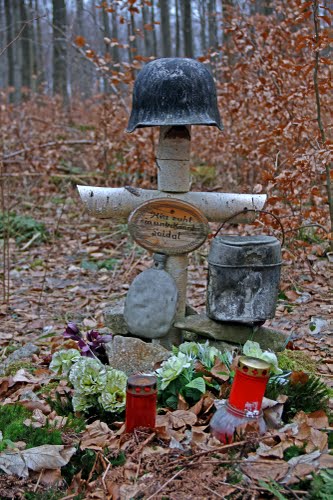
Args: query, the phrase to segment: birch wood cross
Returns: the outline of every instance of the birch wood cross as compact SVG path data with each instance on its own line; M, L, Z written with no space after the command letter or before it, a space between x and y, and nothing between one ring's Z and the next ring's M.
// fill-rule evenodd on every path
M79 193L89 213L98 218L108 218L118 223L127 221L131 213L146 203L155 200L170 200L170 203L177 201L189 203L210 222L222 222L245 209L252 210L262 210L266 200L266 195L205 192L190 192L190 164L191 126L160 126L160 136L156 160L158 171L158 190L150 190L130 187L118 188L83 186L78 186ZM159 231L160 239L159 252L169 254L166 265L166 270L174 279L178 288L179 298L175 322L183 320L185 316L188 260L188 251L174 254L170 250L163 252L163 240L166 248L170 243L169 231ZM162 343L167 346L179 343L181 339L181 331L173 327ZM238 216L232 222L251 221L255 216L251 213ZM189 220L189 217L184 216L185 222ZM143 247L150 248L142 243ZM139 244L141 240L135 239ZM200 241L197 246L204 242ZM175 240L180 237L176 235Z

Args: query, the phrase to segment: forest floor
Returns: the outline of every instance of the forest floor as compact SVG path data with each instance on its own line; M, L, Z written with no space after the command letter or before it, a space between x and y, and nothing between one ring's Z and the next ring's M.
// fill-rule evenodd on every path
M157 431L138 431L132 436L124 435L119 422L111 430L97 420L78 433L64 432L65 446L81 446L81 454L90 450L94 458L88 474L82 464L78 467L70 485L58 488L60 470L46 473L47 466L23 479L5 474L0 474L0 498L96 498L195 499L235 498L304 498L309 492L311 474L333 466L333 456L328 447L327 438L333 431L323 411L309 418L303 414L297 415L298 429L269 430L259 442L251 433L240 442L225 446L210 440L207 430L207 416L198 412L192 420L186 411L159 427ZM66 196L44 190L19 201L25 213L44 223L46 228L35 228L28 238L19 244L12 236L10 243L9 303L0 306L0 357L3 363L14 349L31 341L39 350L31 360L39 368L32 373L26 370L0 378L0 394L3 405L19 401L23 392L39 390L43 385L50 383L50 373L47 367L51 354L63 344L62 334L68 321L75 321L87 330L104 328L103 311L113 301L125 296L128 286L137 274L151 265L151 256L129 239L126 225L115 224L106 220L97 220L85 213L74 186L75 181L66 185ZM289 333L293 349L301 349L316 362L317 374L333 388L333 325L332 266L325 242L313 241L304 251L296 253L287 247L283 254L281 290L275 319L269 323ZM198 311L205 306L208 242L190 256L188 301ZM301 461L288 462L284 451L290 446L304 448ZM33 405L33 397L27 407L53 417L45 398ZM108 454L103 453L102 443L108 443ZM252 230L249 225L241 230ZM44 240L39 242L36 233Z

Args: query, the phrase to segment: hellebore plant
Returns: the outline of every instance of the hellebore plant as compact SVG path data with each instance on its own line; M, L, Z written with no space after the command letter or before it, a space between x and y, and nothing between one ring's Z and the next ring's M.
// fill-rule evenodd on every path
M62 375L66 375L74 390L72 401L74 411L78 411L87 412L90 408L94 408L109 412L119 413L125 409L127 376L124 372L105 365L96 358L82 357L77 350L73 349L59 351L54 354L50 365L50 369Z
M277 357L274 352L266 351L262 351L259 343L253 341L247 340L243 347L243 354L250 357L254 357L265 361L270 364L272 374L279 375L284 372L278 367L278 361Z
M112 341L112 335L101 335L98 331L92 330L86 334L86 341L83 337L77 325L73 322L69 322L64 332L63 331L64 338L71 339L77 342L79 348L82 356L93 358L97 358L104 363L107 363L107 358L105 350L105 343Z
M196 403L206 391L207 387L218 390L220 385L210 377L204 377L204 373L210 372L217 361L223 362L229 371L232 356L227 353L223 353L208 343L202 344L194 342L186 342L177 347L173 348L173 355L161 364L161 368L156 370L159 390L159 396L162 403L174 409L177 408L180 396L190 404Z

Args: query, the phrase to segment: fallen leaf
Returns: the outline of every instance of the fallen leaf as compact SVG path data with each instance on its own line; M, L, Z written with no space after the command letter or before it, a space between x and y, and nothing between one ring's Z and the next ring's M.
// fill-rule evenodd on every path
M212 376L220 383L229 380L230 376L229 370L226 366L221 360L217 358L213 367L211 371Z
M280 460L272 460L271 463L257 463L253 460L247 460L246 462L241 464L240 468L242 472L252 479L257 480L261 479L271 481L271 480L278 481L285 477L288 471L289 467L288 463L284 461Z
M106 446L112 448L114 444L118 448L118 440L114 432L108 427L106 423L96 420L91 424L87 426L84 433L82 437L80 446L81 450L90 449L99 450L103 450Z
M315 429L320 429L327 428L329 425L328 417L324 411L323 410L320 410L313 412L310 414L306 414L302 411L300 412L295 416L293 420L298 423L300 424L305 422L306 423L311 427Z
M178 429L183 427L187 425L192 426L196 423L197 419L196 414L195 416L193 412L184 410L177 410L173 412L168 414L169 416L169 420L171 424L174 429Z
M63 479L61 473L61 469L59 468L57 469L50 469L42 470L42 472L37 472L32 474L32 479L34 479L38 480L39 483L45 486L51 487L52 486L59 486L61 482L62 484ZM35 478L33 476L33 474L35 474Z
M333 455L329 454L322 454L319 459L319 464L320 468L328 468L333 469Z
M262 407L265 421L269 429L277 429L281 427L282 423L282 415L284 407L284 404L278 403L279 402L265 398L264 397Z
M72 456L76 451L75 447L60 445L44 445L17 452L4 452L0 454L0 467L6 474L13 474L22 477L29 477L28 469L35 471L40 471L43 469L57 469L67 464Z
M181 394L178 394L178 402L177 409L180 410L185 410L185 411L189 409L189 405Z

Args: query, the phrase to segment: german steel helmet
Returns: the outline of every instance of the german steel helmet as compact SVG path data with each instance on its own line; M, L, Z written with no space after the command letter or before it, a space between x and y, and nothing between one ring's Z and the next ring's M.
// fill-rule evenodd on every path
M140 71L134 85L132 110L127 129L130 133L137 128L154 126L173 125L213 125L222 130L222 125L218 109L215 85L211 74L203 64L193 59L185 58L161 58L150 62Z

